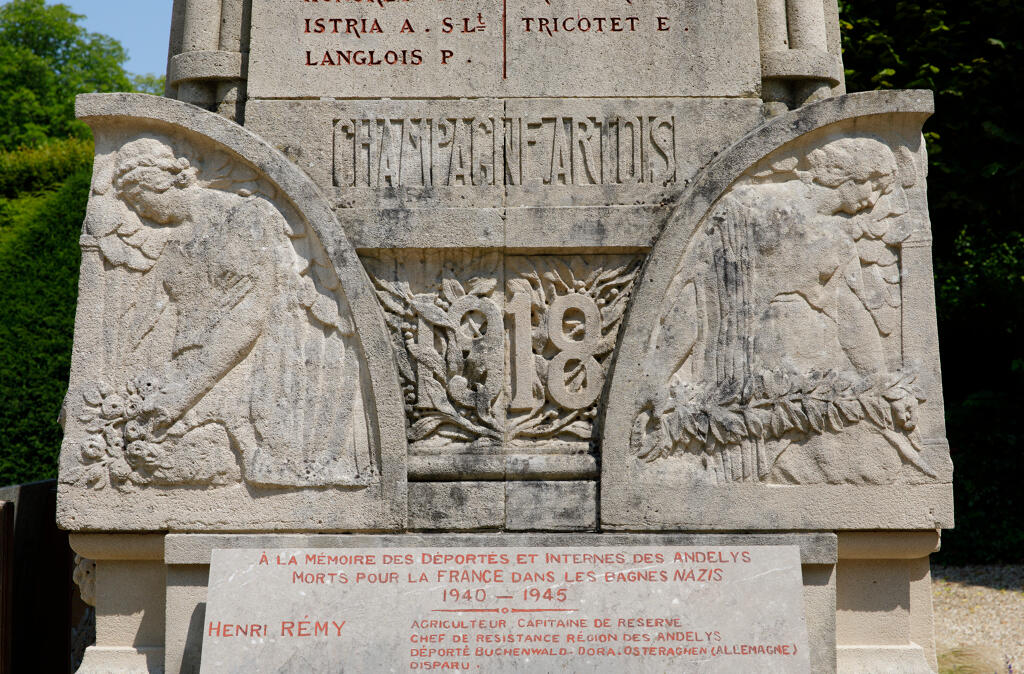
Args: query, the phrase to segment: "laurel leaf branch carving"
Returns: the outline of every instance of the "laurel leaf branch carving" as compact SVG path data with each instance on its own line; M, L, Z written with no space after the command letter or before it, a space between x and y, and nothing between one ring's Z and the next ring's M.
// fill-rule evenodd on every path
M799 374L778 370L761 373L744 382L729 380L705 387L686 382L671 386L663 400L651 403L646 410L650 420L646 425L638 423L633 432L633 449L638 458L651 463L682 451L714 454L747 441L789 440L796 441L815 435L842 432L844 428L866 421L876 427L904 458L932 476L934 472L920 456L923 447L916 426L916 408L926 400L916 382L917 372L910 367L885 376L858 377L832 371ZM652 440L648 438L651 426L656 437Z

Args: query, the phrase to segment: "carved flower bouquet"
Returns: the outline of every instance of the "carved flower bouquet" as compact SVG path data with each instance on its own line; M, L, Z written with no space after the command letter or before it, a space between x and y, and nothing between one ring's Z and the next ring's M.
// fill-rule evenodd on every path
M154 473L170 467L167 454L153 432L158 414L146 407L146 399L161 389L159 380L150 376L143 376L130 381L119 392L103 381L87 386L83 394L84 406L79 421L84 423L89 436L80 446L81 465L74 483L99 490L111 485L122 491L130 491L136 486L150 482Z

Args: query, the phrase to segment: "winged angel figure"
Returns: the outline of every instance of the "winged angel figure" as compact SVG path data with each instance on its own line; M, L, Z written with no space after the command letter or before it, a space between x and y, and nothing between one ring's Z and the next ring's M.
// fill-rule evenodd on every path
M648 461L675 455L699 478L713 482L758 481L788 484L831 483L891 484L908 463L927 476L935 476L920 454L922 444L917 427L917 408L924 398L915 384L914 368L901 361L900 247L911 232L905 188L915 183L912 157L901 162L886 144L872 137L828 139L808 153L780 157L764 170L748 175L719 201L690 246L669 289L667 307L652 337L646 371L673 373L665 387L655 393L635 422L632 437L635 454Z
M248 168L225 156L219 169L214 155L198 167L158 138L145 138L123 145L96 180L85 228L103 257L105 374L120 379L86 386L81 421L90 435L82 445L78 481L94 488L170 484L224 484L240 480L263 486L318 486L358 484L373 475L360 382L363 376L348 304L339 290L341 285L319 243L295 215L288 219L272 202L273 188Z

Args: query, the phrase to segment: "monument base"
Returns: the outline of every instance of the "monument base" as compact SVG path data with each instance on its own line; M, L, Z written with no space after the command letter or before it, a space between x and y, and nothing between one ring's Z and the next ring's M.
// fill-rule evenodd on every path
M147 535L71 534L71 545L80 555L96 560L97 644L89 649L80 672L199 672L210 562L213 549L334 548L420 546L574 546L633 545L726 546L791 545L799 546L804 586L804 603L813 672L925 672L936 670L928 556L938 548L938 532L745 533L717 534L695 533L638 534L622 533L507 533L485 532L454 534L337 535L273 534L187 534Z
M95 580L96 644L87 649L79 672L114 673L163 672L165 661L164 643L165 623L166 568L163 558L164 535L72 534L68 537L72 547L79 555L96 563Z
M934 666L928 664L925 649L916 644L895 646L845 646L837 648L837 672L871 672L928 673L936 671Z
M87 648L79 672L95 672L133 674L161 673L166 671L164 667L165 653L163 648L146 647L142 648L122 647L107 647L93 646Z

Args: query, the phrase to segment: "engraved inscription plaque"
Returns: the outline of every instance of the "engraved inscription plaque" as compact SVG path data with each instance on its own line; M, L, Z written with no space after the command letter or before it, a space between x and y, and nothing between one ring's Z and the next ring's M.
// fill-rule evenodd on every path
M536 671L657 672L809 672L809 651L803 605L799 550L796 546L700 547L656 546L583 547L383 548L214 550L203 636L202 671L349 671L466 671L489 672Z
M388 90L409 97L549 96L646 96L655 82L661 96L752 96L760 83L756 42L743 37L757 32L754 15L743 0L728 0L718 3L692 3L675 0L399 0L329 2L254 0L249 95L260 98L305 97L375 97Z

